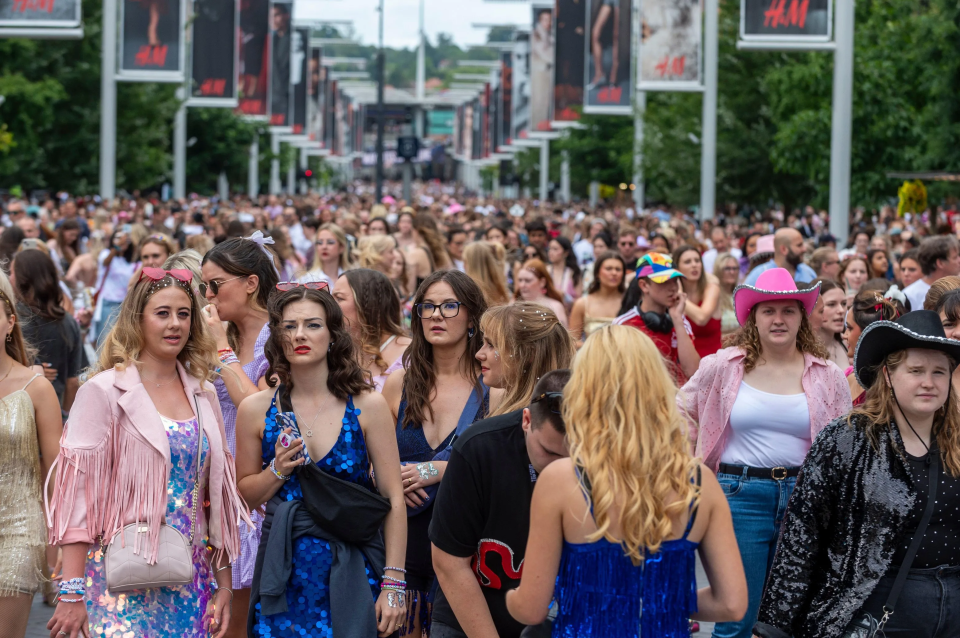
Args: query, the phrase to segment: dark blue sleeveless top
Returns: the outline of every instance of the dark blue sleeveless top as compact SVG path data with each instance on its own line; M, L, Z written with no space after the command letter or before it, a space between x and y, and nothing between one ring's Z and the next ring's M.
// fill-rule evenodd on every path
M553 626L552 638L636 638L640 636L662 638L689 638L689 616L697 611L695 556L698 544L686 539L697 516L694 509L682 538L663 542L657 554L649 554L641 565L635 566L620 544L603 539L593 543L577 544L564 541L554 596L559 607Z
M436 454L451 445L455 437L457 430L452 431L436 448L432 448L426 439L422 428L419 424L404 428L403 423L407 402L406 393L404 389L399 407L396 425L396 432L401 463L419 463L433 460ZM461 420L468 418L467 423L473 423L486 417L489 412L489 388L483 384L483 397L479 407L473 415L461 415Z

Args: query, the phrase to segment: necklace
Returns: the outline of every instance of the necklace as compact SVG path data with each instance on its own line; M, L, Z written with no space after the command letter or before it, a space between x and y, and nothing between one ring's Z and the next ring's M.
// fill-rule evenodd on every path
M312 438L313 434L313 427L315 424L324 405L322 401L315 415L309 426L306 429L302 430L303 434L309 438ZM305 424L306 422L297 411L293 403L292 396L290 402L298 422L299 423Z
M168 385L179 378L179 374L172 379L166 382L162 383L155 383L157 382L150 380L146 380L150 383L154 385L158 388L159 388L163 386ZM144 379L143 375L141 373L141 379Z

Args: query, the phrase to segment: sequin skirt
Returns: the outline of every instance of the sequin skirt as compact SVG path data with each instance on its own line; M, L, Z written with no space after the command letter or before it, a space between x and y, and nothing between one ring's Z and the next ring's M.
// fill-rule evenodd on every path
M181 587L150 589L114 594L107 591L104 557L98 546L91 546L86 563L87 608L91 637L120 638L138 638L152 636L168 638L208 638L210 634L205 627L207 607L216 590L205 547L193 547L194 561L194 581ZM243 622L238 618L231 622Z
M43 567L45 560L45 544L42 539L32 535L10 533L0 525L0 597L13 596L23 594L32 595L38 591L43 577Z

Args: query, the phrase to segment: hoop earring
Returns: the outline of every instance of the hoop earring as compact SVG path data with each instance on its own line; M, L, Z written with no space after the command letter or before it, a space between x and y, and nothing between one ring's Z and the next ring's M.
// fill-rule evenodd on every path
M472 338L473 337L475 333L475 329L471 327L472 328L469 328L467 332L468 338Z

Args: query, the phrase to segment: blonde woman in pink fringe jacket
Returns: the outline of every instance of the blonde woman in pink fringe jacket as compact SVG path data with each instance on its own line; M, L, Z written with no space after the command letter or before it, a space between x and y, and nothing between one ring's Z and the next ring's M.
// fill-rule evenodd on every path
M210 378L215 349L190 284L193 276L187 271L146 268L124 301L117 321L103 347L95 375L80 388L61 441L61 451L49 478L56 477L48 513L50 542L63 548L61 597L48 627L55 638L99 635L191 637L224 636L231 621L231 562L239 554L239 523L250 524L247 509L236 489L234 461L227 448L221 411ZM193 535L194 580L182 586L149 588L121 593L108 591L103 549L125 525L139 523L135 552L155 563L159 548L160 527L168 524L189 539ZM200 490L194 527L193 492L202 432Z

